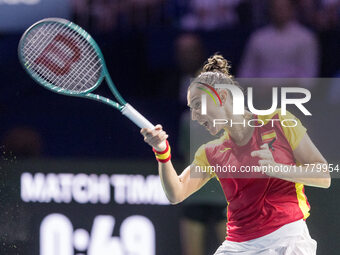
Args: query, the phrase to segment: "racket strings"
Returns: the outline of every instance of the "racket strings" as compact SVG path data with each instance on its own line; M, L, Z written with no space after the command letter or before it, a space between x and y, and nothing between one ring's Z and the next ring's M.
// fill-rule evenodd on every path
M100 59L92 46L79 32L57 23L47 23L32 29L25 39L24 46L22 52L26 63L26 67L31 71L47 82L52 84L62 90L67 90L73 92L83 92L93 87L101 76L102 66ZM55 39L59 36L59 40ZM61 71L66 72L61 74Z
M83 88L79 87L79 83L83 80L91 80L90 78L85 75L78 83L78 77L80 76L82 72L77 72L77 70L74 71L78 73L77 77L74 77L73 81L77 83L75 86L74 83L65 84L67 80L64 80L64 83L61 79L61 77L60 76L58 80L56 80L56 83L60 83L59 87L63 88L61 89L72 90L71 86L72 86L77 89L77 88L80 90ZM80 40L80 43L77 44L83 44L85 41L85 39L80 36L77 33L73 30L68 30L65 34L69 37L76 36L78 35L78 39ZM89 69L85 67L81 67L85 73L89 73L90 69ZM68 53L72 51L76 47L72 47L64 53ZM88 55L90 47L88 44L85 52L87 52L86 56L87 55ZM95 53L93 50L91 56L92 57L96 56L95 55ZM64 62L65 61L65 57L63 56L61 56L61 58ZM92 61L92 60L88 62L87 67ZM87 87L84 88L87 89Z
M80 67L84 69L84 72L88 74L91 70L91 67L99 65L98 69L96 71L95 69L94 76L102 67L100 63L100 59L99 58L95 59L96 53L95 51L91 51L89 50L91 46L87 45L85 50L86 52L84 55L85 59L86 58L92 59L86 64L87 65ZM74 79L75 84L74 87L77 88L82 85L80 84L83 81L81 80L88 79L89 81L89 77L82 77L80 80L79 78L83 75L81 71L80 73L80 70L74 70L78 73ZM63 83L62 86L62 87L68 90L70 85L65 88ZM96 60L97 61L93 63L94 60Z
M25 44L24 49L23 55L24 55L27 62L27 66L30 67L36 71L39 75L39 76L43 76L42 70L43 72L42 66L35 66L34 64L34 60L41 50L43 48L49 43L48 39L50 38L46 37L42 40L39 40L40 47L36 48L31 46L37 41L37 40L40 36L44 34L51 26L51 24L48 24L42 29L37 30L33 31L28 35L26 40L29 39L27 43Z
M88 57L90 54L90 59L94 57L95 57L95 52L90 50L90 46L88 43L87 45L85 44L84 52L87 52L82 56L84 57ZM67 90L70 89L71 86L74 86L74 88L78 88L78 85L79 81L76 86L73 83L67 84L59 79L61 85L58 87L60 87ZM81 67L84 71L86 73L88 73L90 70L85 66L88 66L92 61L91 59L86 65ZM82 72L76 72L79 70L75 70L75 71L77 74L77 75L73 80L75 84L77 82L79 77L81 76ZM84 44L85 40L85 39L79 36L78 36L80 40L81 44ZM70 35L77 35L75 31L72 31ZM79 87L80 90L82 88L80 87ZM85 78L84 76L83 78Z
M77 76L73 78L73 80L76 84L77 81L77 85L75 85L72 83L67 84L66 81L68 80L61 81L62 77L58 77L60 78L56 80L57 83L61 85L57 86L62 88L66 90L70 89L71 86L74 86L74 88L79 88L81 91L81 87L78 87L78 79L82 74L82 72L78 72L78 70L74 70L78 73ZM87 52L82 56L85 57L89 57L90 55L90 59L94 57L95 57L96 53L95 52L90 50L91 49L91 47L88 43L85 47L83 52ZM81 67L84 71L86 73L88 73L90 71L87 67L92 61L91 59L86 65ZM75 33L77 32L73 31L70 33L72 34L68 33L68 36L73 35L77 34ZM80 42L83 43L85 42L85 39L81 37L78 38L82 41ZM70 49L65 52L69 52L74 49ZM85 77L82 78L85 79ZM65 57L64 60L65 62Z
M47 32L48 29L51 28L52 24L50 23L46 25L44 25L43 29L35 30L29 33L26 39L27 41L24 47L24 55L29 56L35 51L39 52L42 47L44 47L44 42L42 39L40 42L40 46L39 48L35 48L31 47L31 43L35 43L39 36L45 32ZM48 39L48 37L43 38L46 39Z
M29 59L31 64L34 64L34 59L41 54L43 50L46 46L50 44L53 38L52 36L47 36L41 37L46 33L47 33L49 29L53 29L53 25L54 25L55 28L55 24L47 24L48 25L43 25L43 28L34 30L28 35L28 39L33 33L34 35L26 44L24 48L28 48L27 49L24 53L26 57L26 59ZM42 71L42 66L36 66L37 70L38 70ZM55 33L61 32L61 28L60 28L56 30L55 29ZM38 43L40 44L37 48L36 44Z
M49 37L45 36L42 40L39 41L40 47L36 49L35 49L31 46L31 51L26 54L31 57L31 65L33 62L34 69L39 75L40 77L44 77L48 82L53 83L53 72L52 74L50 70L51 68L45 67L44 69L44 65L35 65L34 62L37 57L38 56L42 53L43 49L47 47L51 42L53 38L54 37ZM44 30L40 30L43 32L38 31L36 34L43 34L47 32L49 23ZM61 62L60 62L57 58L53 61L60 65ZM59 29L55 30L55 34L61 31L61 26ZM58 84L56 79L55 83ZM35 41L32 42L35 43Z
M49 68L44 67L44 65L38 65L34 64L35 59L44 51L42 50L48 46L51 42L54 37L50 36L41 37L41 34L42 35L55 28L57 26L53 23L51 28L50 23L48 23L44 28L32 32L35 32L35 35L29 42L32 42L32 44L35 44L37 40L40 45L40 47L36 48L31 45L27 47L30 51L25 53L24 54L29 57L25 58L30 60L30 65L32 65L34 70L38 73L39 76L43 77L50 82L53 81L53 73L50 72L51 67ZM61 30L61 26L60 25L59 29L54 30L54 33L58 34ZM58 64L60 64L60 59L59 61L56 57L53 61ZM37 33L39 37L36 37ZM44 64L47 65L47 63ZM30 44L25 44L28 45Z
M81 87L81 83L84 79L88 79L91 80L95 78L95 76L97 73L102 67L100 65L93 73L90 77L85 77L81 78L81 80L77 83L76 83L74 87L77 88L81 88L80 85ZM100 61L98 60L96 63L97 63ZM95 80L97 80L96 78ZM67 87L66 89L68 89Z

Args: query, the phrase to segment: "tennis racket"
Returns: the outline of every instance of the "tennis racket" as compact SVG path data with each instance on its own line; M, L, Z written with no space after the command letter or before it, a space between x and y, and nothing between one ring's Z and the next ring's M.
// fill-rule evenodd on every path
M118 110L125 116L141 128L147 128L154 129L154 125L152 124L143 116L122 98L114 84L108 72L103 55L99 47L92 37L83 29L77 25L67 20L59 18L47 18L37 22L27 29L21 38L18 48L18 55L21 63L28 74L39 84L52 91L63 95L81 97L90 99L104 103ZM92 93L101 83L105 79L117 102L108 98Z

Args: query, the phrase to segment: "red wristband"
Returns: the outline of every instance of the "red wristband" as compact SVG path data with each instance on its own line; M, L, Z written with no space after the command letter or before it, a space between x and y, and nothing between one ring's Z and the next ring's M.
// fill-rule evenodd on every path
M171 150L169 144L167 140L165 140L166 144L166 146L165 150L164 150L160 152L158 151L153 148L152 149L155 154L157 161L161 163L165 163L169 161L171 158Z

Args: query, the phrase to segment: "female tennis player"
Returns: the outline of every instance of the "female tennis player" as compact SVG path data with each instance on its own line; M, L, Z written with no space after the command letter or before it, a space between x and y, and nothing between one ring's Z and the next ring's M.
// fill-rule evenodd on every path
M224 136L201 146L197 151L193 162L178 176L171 162L171 156L170 147L167 141L168 136L159 124L153 129L141 129L145 142L152 146L159 164L159 173L164 190L169 200L173 204L179 203L198 190L214 176L218 179L224 192L228 204L227 219L227 238L217 250L215 255L241 254L246 255L270 254L283 255L309 255L316 254L316 241L311 238L305 221L309 214L310 207L304 192L304 185L325 188L330 187L330 176L327 162L315 146L307 134L306 130L298 119L290 113L284 116L278 111L266 116L256 116L247 111L242 115L232 115L232 108L233 97L227 89L218 89L214 97L220 97L221 104L216 104L207 96L207 114L201 114L201 96L204 92L202 88L214 91L215 84L232 84L238 86L229 73L229 67L227 61L220 54L210 57L202 72L190 85L187 95L188 104L192 112L192 119L197 121L207 129L213 136L224 130ZM258 171L243 173L210 171L212 166L233 166L240 170L245 167L258 166ZM214 125L213 119L223 119L239 123L245 120L254 119L259 123L258 127L246 125ZM279 169L279 171L266 171L269 169ZM298 125L288 125L289 121ZM195 172L195 177L190 174Z

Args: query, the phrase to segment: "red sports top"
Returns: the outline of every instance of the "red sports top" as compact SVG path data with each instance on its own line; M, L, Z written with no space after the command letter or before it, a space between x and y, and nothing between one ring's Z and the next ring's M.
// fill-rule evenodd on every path
M274 231L286 224L302 219L306 219L309 215L310 206L304 193L304 186L299 183L295 183L276 178L269 177L261 173L244 173L243 178L239 178L242 173L238 173L237 179L231 174L216 170L211 176L218 179L222 187L228 204L227 213L227 240L241 242L261 237ZM236 145L226 132L221 138L203 145L197 150L193 164L202 167L201 169L211 166L235 166L239 169L243 166L251 166L258 165L259 158L250 156L252 151L259 150L261 145L270 141L275 138L272 154L276 162L281 164L292 165L296 164L293 154L293 150L297 147L300 141L306 132L306 130L297 118L288 112L284 117L277 110L274 114L263 116L257 116L258 123L264 123L263 127L256 127L252 136L248 143L243 146ZM296 127L284 127L285 124L290 126L295 123L286 119L295 119L298 123ZM283 126L280 122L285 121ZM271 121L276 119L281 121ZM251 178L260 176L260 178Z

